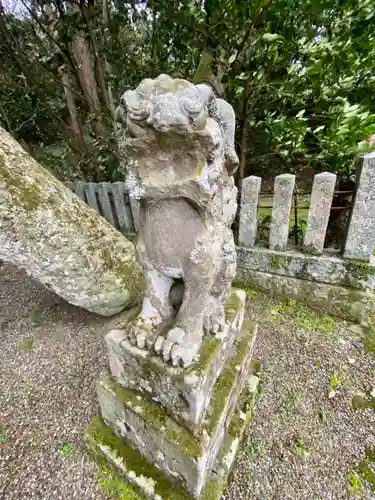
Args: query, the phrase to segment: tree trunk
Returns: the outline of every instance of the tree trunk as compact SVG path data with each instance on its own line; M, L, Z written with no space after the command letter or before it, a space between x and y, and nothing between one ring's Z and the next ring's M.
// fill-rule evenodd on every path
M64 68L60 68L61 79L64 91L66 101L69 112L72 131L75 136L82 139L83 137L83 133L78 118L75 97L71 87L69 76L67 72Z
M69 302L95 313L105 316L116 314L126 307L138 302L142 291L142 273L137 263L133 245L102 218L98 215L25 152L17 142L4 129L0 128L0 260L7 261L25 270L29 275L43 283Z
M97 86L95 78L91 56L88 45L84 37L84 33L80 33L73 39L72 50L78 69L80 84L89 107L89 111L94 115L100 114L100 103L97 90Z
M109 90L106 85L105 78L105 74L104 63L101 56L99 52L99 48L90 24L87 25L88 28L91 44L94 55L96 66L99 85L101 92L103 98L106 106L113 120L115 119L115 107L112 98L112 103L109 94Z
M112 84L110 82L108 85L108 95L110 108L112 117L115 123L116 118L115 116L116 112L116 108L114 99L113 92ZM109 23L109 5L108 0L103 0L103 7L102 12L103 18L103 22L105 29L108 29ZM111 75L111 67L110 63L106 60L105 61L105 67L107 74ZM116 123L114 126L116 127Z
M247 79L243 93L241 114L240 123L241 138L240 139L240 149L239 168L237 172L236 183L240 191L241 189L242 181L245 176L248 150L248 123L247 125L248 117L248 105L250 94L250 89L249 82Z

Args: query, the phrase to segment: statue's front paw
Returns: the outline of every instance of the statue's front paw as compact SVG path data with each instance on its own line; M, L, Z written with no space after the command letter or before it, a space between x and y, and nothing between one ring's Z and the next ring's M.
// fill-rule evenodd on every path
M159 321L153 321L149 318L145 319L141 317L138 317L133 325L131 326L129 334L129 339L132 344L137 346L140 349L144 349L146 346L151 347L153 344L159 332Z
M155 351L162 356L165 361L171 361L174 366L182 365L184 368L191 364L198 353L202 342L202 334L186 333L181 327L175 327L169 331L166 337L159 336L156 340L154 347Z

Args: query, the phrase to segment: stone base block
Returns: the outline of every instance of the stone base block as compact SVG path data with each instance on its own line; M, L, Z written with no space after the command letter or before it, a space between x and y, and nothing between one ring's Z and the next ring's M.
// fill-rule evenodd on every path
M141 455L163 472L170 479L176 481L195 498L199 497L213 466L230 424L243 387L248 377L256 331L253 324L245 319L241 332L234 341L229 353L229 358L214 386L210 402L201 424L194 434L170 416L160 403L153 401L145 394L123 387L110 376L103 376L98 383L98 394L103 420L117 435L139 451Z
M111 467L114 472L120 474L122 478L133 484L143 497L159 500L189 500L194 498L177 478L170 480L163 473L159 467L151 464L134 448L117 435L103 422L100 416L94 418L86 433L87 441L90 449L97 461ZM252 374L246 382L240 398L236 406L234 414L219 452L199 498L201 500L219 500L227 482L240 443L245 429L251 419L256 398L258 378Z
M283 298L294 298L304 303L308 306L320 312L325 312L333 316L359 323L366 322L368 317L375 309L375 295L374 291L369 289L363 290L356 289L339 286L335 286L287 276L255 271L250 269L238 267L237 270L236 281L239 285L258 290L271 296Z
M245 292L240 289L233 289L225 308L226 318L226 328L220 336L205 335L199 357L188 369L175 367L165 363L160 357L146 349L139 349L131 344L128 339L128 334L130 322L121 329L113 330L107 334L106 339L108 350L111 375L125 388L140 391L160 403L173 418L182 423L193 432L198 429L210 400L215 382L222 371L230 353L231 348L241 329L243 321L246 298Z

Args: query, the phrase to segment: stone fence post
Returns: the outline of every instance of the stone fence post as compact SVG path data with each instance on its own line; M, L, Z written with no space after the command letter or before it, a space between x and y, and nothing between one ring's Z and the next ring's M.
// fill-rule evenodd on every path
M344 249L344 258L369 261L372 255L375 241L375 152L365 154L362 165L357 170L357 181L356 190L353 201L348 231Z

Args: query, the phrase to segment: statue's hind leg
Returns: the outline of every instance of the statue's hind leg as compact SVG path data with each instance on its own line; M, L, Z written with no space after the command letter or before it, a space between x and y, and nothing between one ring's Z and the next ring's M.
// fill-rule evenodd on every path
M232 280L234 279L236 270L236 251L232 231L228 228L226 232L226 236L222 245L220 267L216 276L208 301L207 313L204 319L204 328L207 333L219 334L224 330L225 322L225 317L224 308L230 293Z

